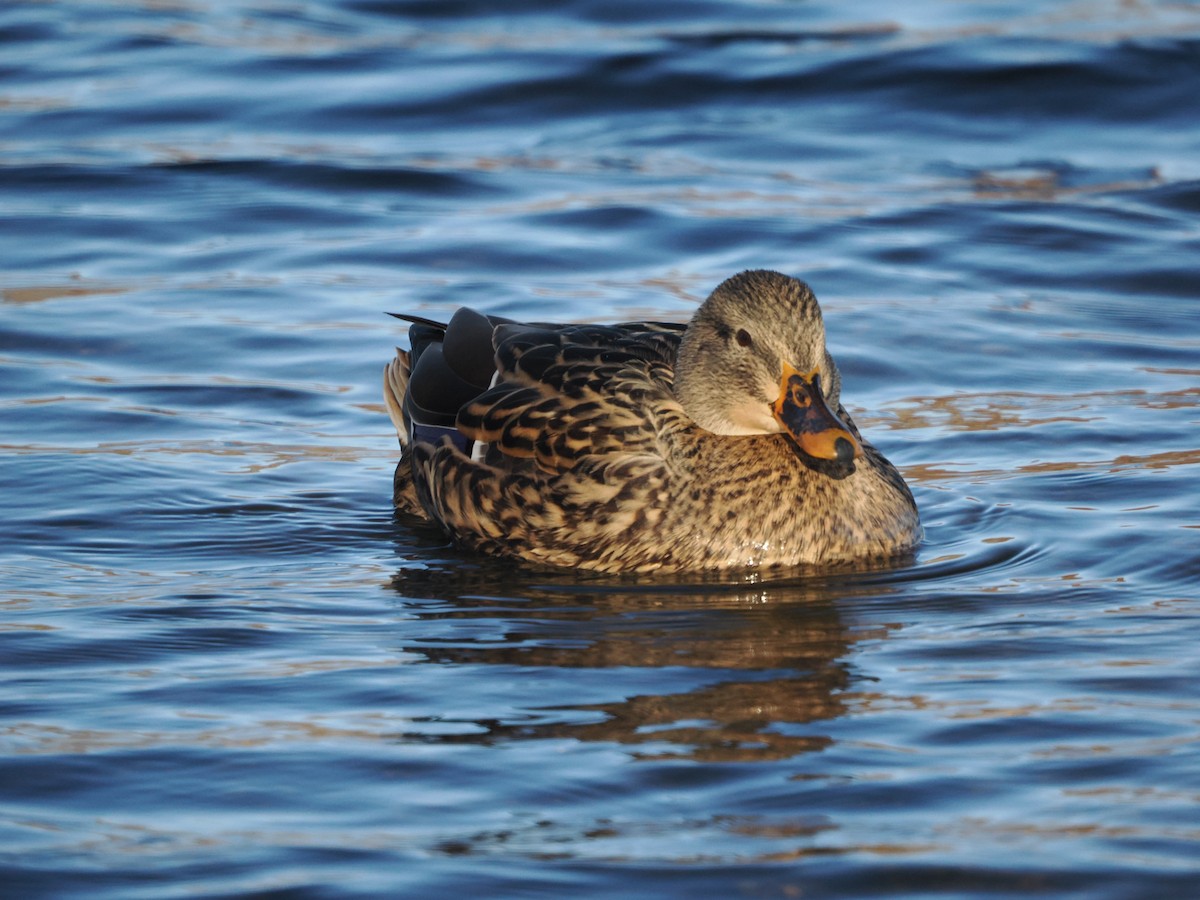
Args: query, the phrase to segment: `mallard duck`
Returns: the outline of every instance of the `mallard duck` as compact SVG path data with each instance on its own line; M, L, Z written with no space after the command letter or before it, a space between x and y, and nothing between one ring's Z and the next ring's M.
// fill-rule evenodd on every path
M384 372L384 397L403 449L394 480L394 507L435 523L466 548L534 563L607 572L695 571L820 565L904 554L917 544L922 534L914 499L897 469L863 438L841 404L841 375L826 348L823 320L816 298L805 282L772 271L746 271L719 284L686 325L652 322L599 325L520 324L461 308L447 324L393 313L410 323L411 351L399 350Z

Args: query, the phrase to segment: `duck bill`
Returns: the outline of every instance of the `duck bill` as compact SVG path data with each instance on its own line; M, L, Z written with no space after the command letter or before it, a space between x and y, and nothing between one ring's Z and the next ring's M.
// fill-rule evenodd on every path
M819 373L816 369L804 375L789 364L784 363L779 396L773 406L774 417L806 454L816 459L833 460L845 463L862 456L862 445L829 407L822 393Z

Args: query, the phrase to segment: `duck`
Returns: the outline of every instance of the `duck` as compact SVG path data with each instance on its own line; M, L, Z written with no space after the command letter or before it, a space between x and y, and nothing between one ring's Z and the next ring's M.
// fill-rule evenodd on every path
M409 350L399 349L384 369L383 396L402 449L392 482L395 512L440 528L464 550L541 566L609 573L715 573L884 561L911 554L923 537L916 503L900 472L860 432L843 406L841 374L826 346L824 322L817 298L805 281L773 271L748 269L719 283L686 324L649 321L608 325L521 323L462 307L445 323L413 315L391 313L409 324Z

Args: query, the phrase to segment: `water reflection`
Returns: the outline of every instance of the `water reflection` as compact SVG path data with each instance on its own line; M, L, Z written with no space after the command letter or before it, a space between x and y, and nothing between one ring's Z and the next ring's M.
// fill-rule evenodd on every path
M854 642L865 636L842 621L827 577L749 584L601 584L568 575L535 584L517 583L499 567L486 562L475 568L400 570L391 581L412 616L434 626L403 649L429 663L546 670L539 691L519 721L478 721L471 734L433 735L436 741L493 743L502 740L560 738L632 745L637 759L683 758L709 762L777 760L825 748L831 739L812 725L844 715L842 695L849 683L847 656ZM570 680L560 678L562 672L594 669L598 682L626 688L618 697L597 702L573 701ZM655 670L645 677L628 678L632 670ZM675 692L652 689L666 685L683 687Z

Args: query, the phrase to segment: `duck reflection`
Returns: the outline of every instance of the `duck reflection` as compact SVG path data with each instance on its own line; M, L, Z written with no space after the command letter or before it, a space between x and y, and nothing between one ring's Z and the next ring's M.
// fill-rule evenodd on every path
M399 571L391 581L412 617L437 626L404 649L431 663L595 670L601 687L608 671L615 692L636 682L638 691L603 702L571 702L561 687L545 682L547 694L530 702L530 716L519 722L480 721L481 734L452 736L455 742L561 738L631 744L640 758L683 758L701 761L760 761L786 758L826 747L831 741L815 724L842 716L849 679L847 653L854 640L880 635L851 630L840 618L834 599L852 593L887 591L886 586L841 575L745 584L637 582L602 582L588 576L555 575L541 579L489 564L463 566L461 561L451 566ZM648 672L645 678L628 679L630 669Z

